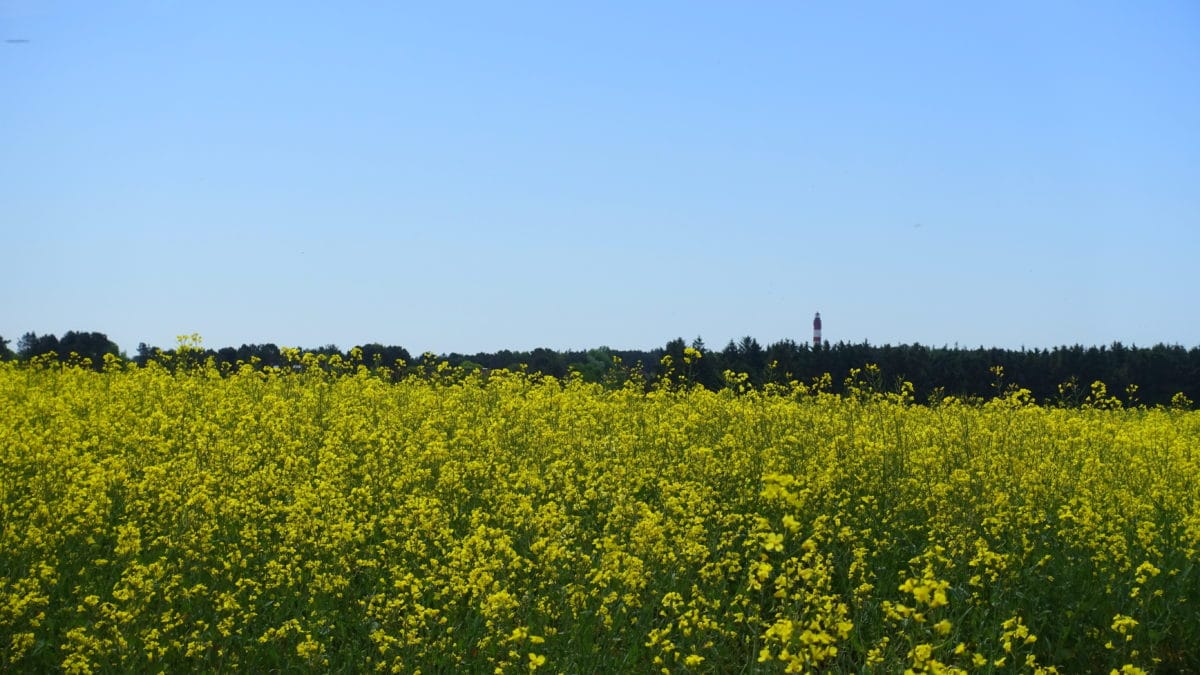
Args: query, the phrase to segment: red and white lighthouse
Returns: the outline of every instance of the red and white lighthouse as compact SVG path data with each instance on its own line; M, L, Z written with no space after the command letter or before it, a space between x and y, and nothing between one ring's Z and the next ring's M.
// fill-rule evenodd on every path
M817 312L813 321L813 343L814 349L820 348L822 339L821 334L821 328L822 326L819 312Z

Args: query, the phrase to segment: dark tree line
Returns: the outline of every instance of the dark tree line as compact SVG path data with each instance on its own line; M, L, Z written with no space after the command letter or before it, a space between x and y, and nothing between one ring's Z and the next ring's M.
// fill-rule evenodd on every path
M468 370L520 369L562 378L576 371L584 380L617 384L636 376L650 383L669 377L675 382L692 383L716 390L726 386L726 371L746 374L750 387L797 382L810 384L829 374L829 389L839 393L853 370L875 363L872 386L882 390L898 389L900 381L911 382L917 401L934 400L946 395L989 398L1011 387L1025 387L1038 401L1076 403L1085 397L1092 382L1104 382L1109 393L1129 402L1167 405L1178 392L1193 401L1200 400L1200 348L1159 344L1152 347L1128 347L1120 343L1100 347L1064 346L1048 349L1018 350L849 343L825 344L819 348L787 339L764 346L749 335L718 350L708 348L699 337L689 343L680 338L652 350L617 350L604 347L580 351L547 349L413 356L403 347L373 343L358 346L354 355L331 344L306 351L347 360L358 358L369 367L387 366L399 375L437 359ZM99 370L106 354L119 357L118 347L103 334L71 331L60 337L27 333L18 341L16 353L0 337L0 359L29 359L52 352L62 361L72 353L88 359ZM202 350L193 356L231 367L244 363L260 367L284 367L289 363L281 347L268 343ZM141 342L132 361L141 367L161 353L172 357L177 350L159 350Z
M237 366L241 364L250 364L259 368L265 367L280 368L291 365L283 349L272 343L258 344L244 344L237 348L203 349L191 357L202 361L211 358L217 366ZM407 350L398 346L385 346L375 342L354 348L360 351L362 363L372 367L385 366L395 369L397 361L408 363L413 359ZM164 356L170 358L177 355L178 349L162 350L140 342L133 360L138 366L143 366L149 361ZM343 352L336 346L331 344L315 348L301 349L301 352L322 355L329 357L335 356L347 360L351 359L350 351Z
M12 352L8 345L8 341L0 336L0 359L18 358L25 360L53 353L60 360L66 360L70 358L88 359L96 370L103 368L105 355L121 358L120 348L103 333L68 331L60 338L50 334L40 336L33 332L26 333L19 339L17 352Z
M634 369L650 381L663 377L670 367L673 377L715 390L726 386L724 372L745 373L751 386L761 387L769 383L784 384L794 381L810 384L827 373L831 376L831 391L841 392L851 371L872 363L879 367L872 386L884 390L897 390L901 381L911 382L917 401L948 396L989 398L1012 387L1027 388L1038 401L1077 402L1087 395L1092 381L1104 382L1109 393L1124 399L1149 404L1168 404L1177 392L1194 401L1200 398L1200 347L1188 349L1180 346L1127 347L1119 343L1101 347L1064 346L1051 349L1017 350L923 346L919 344L874 346L867 343L828 343L819 348L785 339L765 347L748 335L718 351L707 348L699 337L689 344L681 338L668 342L663 348L645 351L600 349L558 352L546 349L521 352L480 353L472 355L451 354L446 357L450 364L511 369L525 363L530 370L562 377L574 369L591 381L600 381L614 368ZM700 353L700 358L687 359L687 349ZM670 355L669 366L663 365L663 357Z

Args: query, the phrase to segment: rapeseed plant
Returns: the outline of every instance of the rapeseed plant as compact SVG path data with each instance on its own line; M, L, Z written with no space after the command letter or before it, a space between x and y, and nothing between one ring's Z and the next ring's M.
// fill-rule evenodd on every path
M189 335L174 357L136 369L108 359L102 373L83 363L0 364L0 670L68 672L226 670L820 672L1150 672L1200 669L1200 520L1200 412L1128 406L1095 382L1075 408L1037 406L1024 390L999 382L994 400L914 406L909 388L878 395L877 369L855 371L844 397L829 393L829 377L810 384L779 382L757 391L739 374L727 372L724 392L693 387L685 376L650 388L634 374L606 385L513 372L461 371L426 355L403 375L349 359L286 350L287 368L219 368L200 359L199 339ZM685 370L701 356L684 350Z

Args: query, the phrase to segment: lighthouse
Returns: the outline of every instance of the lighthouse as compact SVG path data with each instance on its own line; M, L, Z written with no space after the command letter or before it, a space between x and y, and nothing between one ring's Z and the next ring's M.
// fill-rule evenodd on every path
M821 345L821 320L819 312L817 312L813 321L813 345L814 349L819 349Z

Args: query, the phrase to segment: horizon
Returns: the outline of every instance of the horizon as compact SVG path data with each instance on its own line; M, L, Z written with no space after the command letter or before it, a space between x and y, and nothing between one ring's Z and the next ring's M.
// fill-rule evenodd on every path
M744 335L718 343L710 343L699 335L689 338L679 335L652 346L616 346L602 344L580 347L556 347L545 345L517 348L506 347L468 351L414 350L403 344L371 340L347 344L328 343L307 345L288 342L238 342L217 345L208 341L201 335L178 335L170 344L154 344L141 341L130 349L102 331L89 331L74 329L76 333L102 333L114 343L125 358L133 359L141 343L152 349L173 350L186 340L199 337L202 349L217 351L227 348L237 349L244 346L273 345L280 349L293 348L309 353L330 348L346 354L352 349L369 345L404 348L415 358L428 351L440 358L454 356L469 356L479 354L496 354L504 352L529 353L542 348L558 353L585 353L592 350L605 349L616 352L651 352L663 350L668 342L679 339L691 346L697 338L703 341L705 350L711 353L723 351L730 343L737 344L742 338L751 337L765 349L775 344L790 341L799 347L812 348L812 340L787 337L766 341L751 335ZM1126 343L1119 340L1104 344L1071 343L1046 346L1021 345L1016 347L1005 347L985 344L965 345L958 343L932 343L912 342L906 343L874 342L868 339L854 341L845 339L831 340L822 338L822 346L832 348L842 346L865 346L876 348L920 347L931 350L969 351L1052 352L1056 350L1109 350L1116 346L1131 350L1163 348L1191 350L1200 349L1200 344L1190 345L1180 343L1158 342L1150 344ZM23 334L16 337L0 336L8 342L8 347L15 352ZM27 330L41 336L50 334ZM53 335L61 339L65 332Z
M0 334L15 343L26 332L58 335L84 326L131 350L140 342L167 348L182 334L200 333L208 344L393 344L420 353L588 349L607 344L654 346L700 334L719 346L748 334L763 343L803 339L818 306L827 332L848 343L1024 345L1200 344L1194 277L1200 233L1200 4L1185 1L1101 6L1081 3L795 5L739 6L678 2L569 7L542 1L510 6L297 7L279 2L178 6L139 0L103 4L0 0L0 143L0 232L8 254L0 293Z

